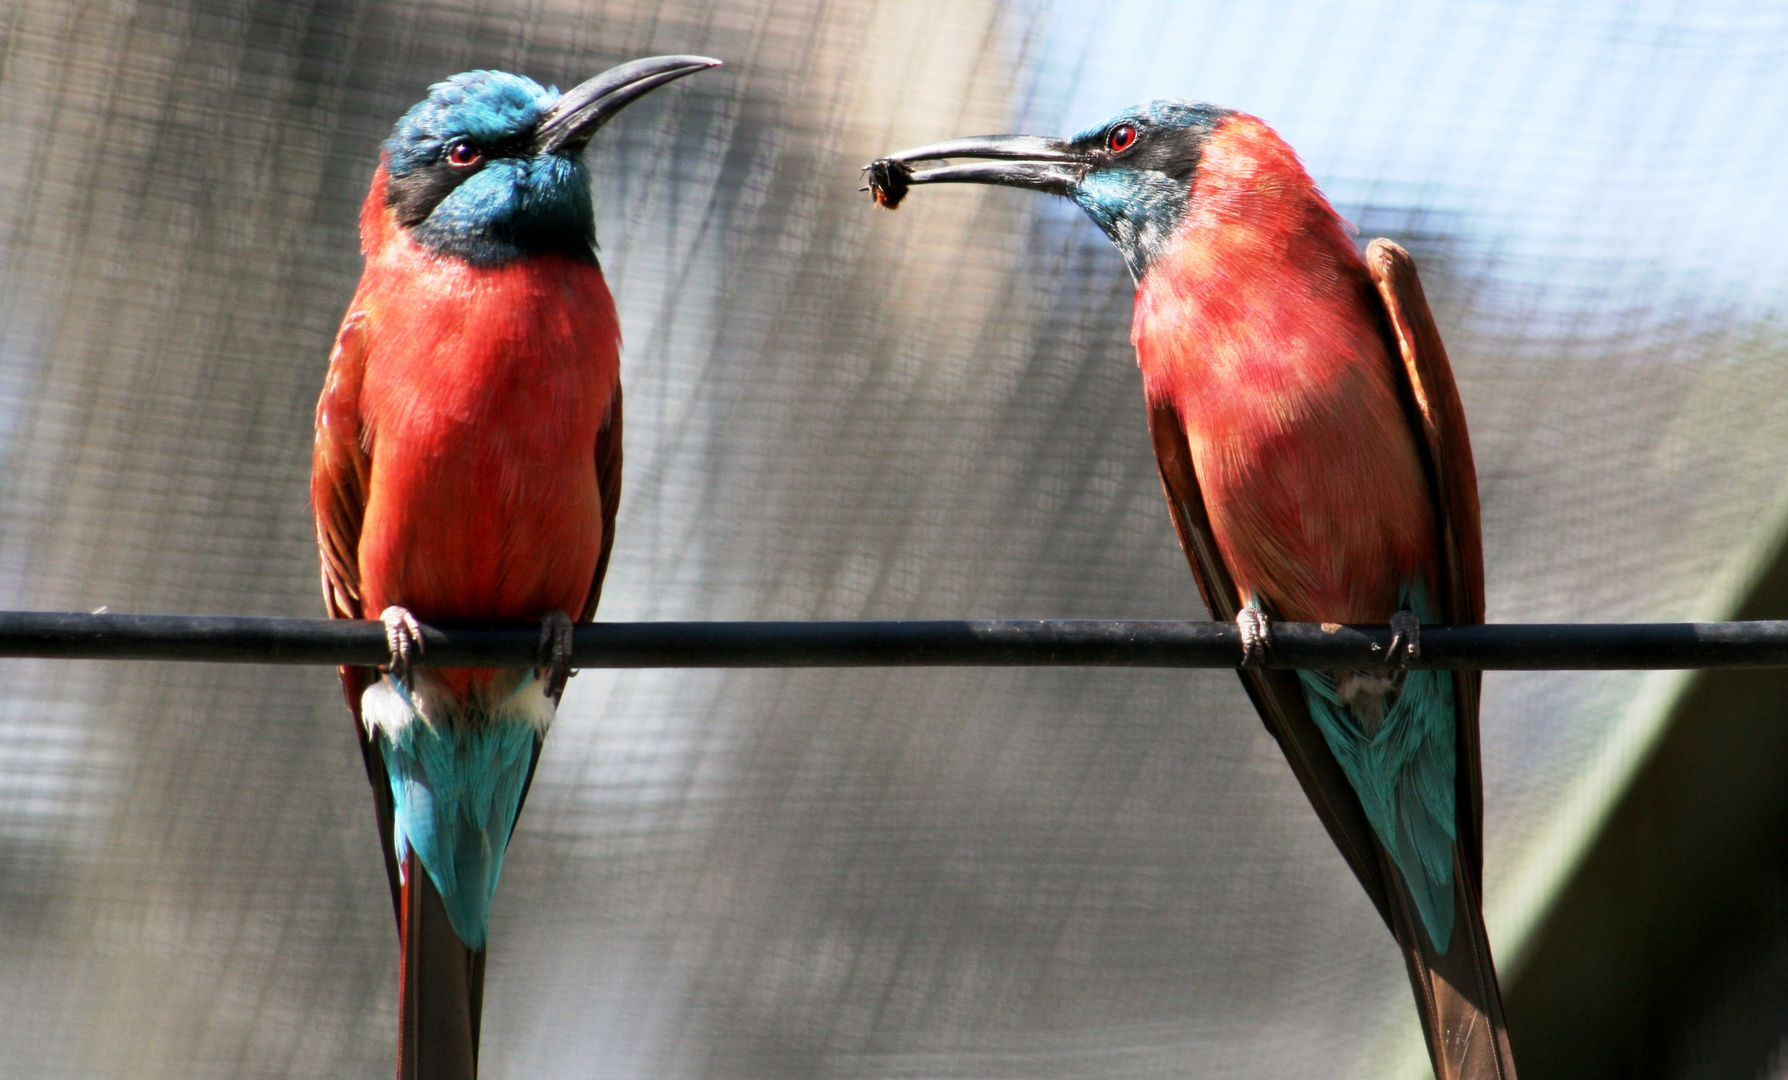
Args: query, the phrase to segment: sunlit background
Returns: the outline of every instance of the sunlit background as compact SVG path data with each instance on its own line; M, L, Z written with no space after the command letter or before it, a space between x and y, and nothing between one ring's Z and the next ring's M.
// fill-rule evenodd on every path
M1118 256L1073 206L1006 189L930 188L890 215L857 192L859 165L883 152L958 134L1075 131L1140 98L1197 97L1259 114L1289 139L1345 217L1414 251L1454 360L1478 453L1493 621L1710 620L1767 607L1788 509L1788 12L1779 3L836 0L677 2L5 0L0 29L0 608L321 615L307 495L311 415L333 334L360 271L354 220L386 131L435 79L484 66L567 86L635 55L704 52L728 65L647 97L600 134L591 152L603 259L626 333L626 488L602 619L1203 616L1157 485L1128 335L1131 287ZM1427 1067L1400 957L1229 673L987 670L584 673L572 684L510 854L494 913L483 1043L484 1076L641 1078L1422 1077ZM395 1033L396 945L364 771L330 670L7 661L0 665L0 1075L23 1077L342 1077L386 1074ZM1681 675L1529 673L1486 679L1487 900L1523 1076L1788 1076L1788 796L1718 834L1763 883L1725 904L1690 902L1713 943L1600 1028L1570 1012L1636 977L1569 959L1586 933L1662 892L1711 897L1690 871L1619 858L1602 908L1584 885L1618 822L1664 820L1630 802L1672 736L1718 744L1719 687ZM1746 751L1761 788L1788 782L1788 746ZM1668 792L1658 803L1681 816L1710 798ZM1788 696L1761 696L1763 710L1788 729Z

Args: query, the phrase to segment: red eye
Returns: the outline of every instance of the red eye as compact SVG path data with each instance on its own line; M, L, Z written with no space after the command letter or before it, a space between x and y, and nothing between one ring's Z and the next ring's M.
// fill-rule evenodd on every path
M466 168L477 164L481 159L481 154L475 145L468 140L463 139L454 142L449 147L446 154L446 158L450 165L459 168Z
M1134 144L1137 134L1136 128L1128 124L1122 124L1112 129L1108 135L1108 146L1111 152L1120 153L1126 150Z

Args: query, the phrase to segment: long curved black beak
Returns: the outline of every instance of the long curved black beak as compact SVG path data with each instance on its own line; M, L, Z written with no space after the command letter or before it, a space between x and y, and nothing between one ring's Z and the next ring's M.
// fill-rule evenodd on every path
M878 204L891 209L898 205L911 185L938 183L973 183L1011 186L1069 196L1091 166L1090 158L1061 139L1024 135L992 135L942 141L881 158L865 167L869 190ZM969 157L981 161L915 171L911 163Z
M600 128L629 104L656 88L691 74L721 65L720 60L694 55L671 55L639 59L615 67L566 91L536 126L535 147L537 152L581 151Z

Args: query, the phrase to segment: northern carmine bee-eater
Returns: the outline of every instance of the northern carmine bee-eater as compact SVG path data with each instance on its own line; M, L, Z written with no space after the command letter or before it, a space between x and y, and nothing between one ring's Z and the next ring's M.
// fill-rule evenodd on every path
M949 140L896 154L868 166L870 189L881 205L895 207L911 185L957 182L1014 186L1070 197L1120 250L1136 285L1132 337L1143 378L1152 440L1171 515L1209 611L1243 630L1243 684L1329 832L1402 947L1437 1077L1514 1078L1495 972L1481 914L1481 802L1477 673L1409 669L1423 623L1481 623L1484 609L1481 537L1475 475L1463 411L1442 343L1407 252L1386 240L1373 241L1363 256L1288 144L1255 117L1204 104L1162 99L1130 109L1070 139L1009 135ZM1372 671L1277 671L1260 667L1270 646L1270 620L1391 624L1396 665ZM950 158L968 163L913 169Z
M365 271L337 337L317 411L312 491L326 605L334 618L382 618L393 653L388 668L344 668L340 676L365 758L399 927L400 959L399 1080L461 1080L475 1076L490 905L505 852L568 673L572 620L593 617L612 545L621 473L620 337L616 311L596 258L590 177L580 158L596 131L628 104L658 86L720 63L700 56L664 56L623 64L562 94L510 73L473 70L442 82L396 123L359 216ZM540 667L522 670L426 667L418 620L541 620Z

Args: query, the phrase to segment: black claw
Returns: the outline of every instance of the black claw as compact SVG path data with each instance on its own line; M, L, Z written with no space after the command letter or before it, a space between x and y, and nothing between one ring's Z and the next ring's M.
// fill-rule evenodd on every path
M546 670L546 694L556 702L560 699L569 676L573 674L570 668L574 630L572 622L563 610L556 609L543 617L538 656L541 667Z
M1388 655L1395 658L1400 668L1408 669L1411 661L1420 657L1420 623L1418 617L1409 609L1397 611L1389 621L1393 632L1388 649Z

